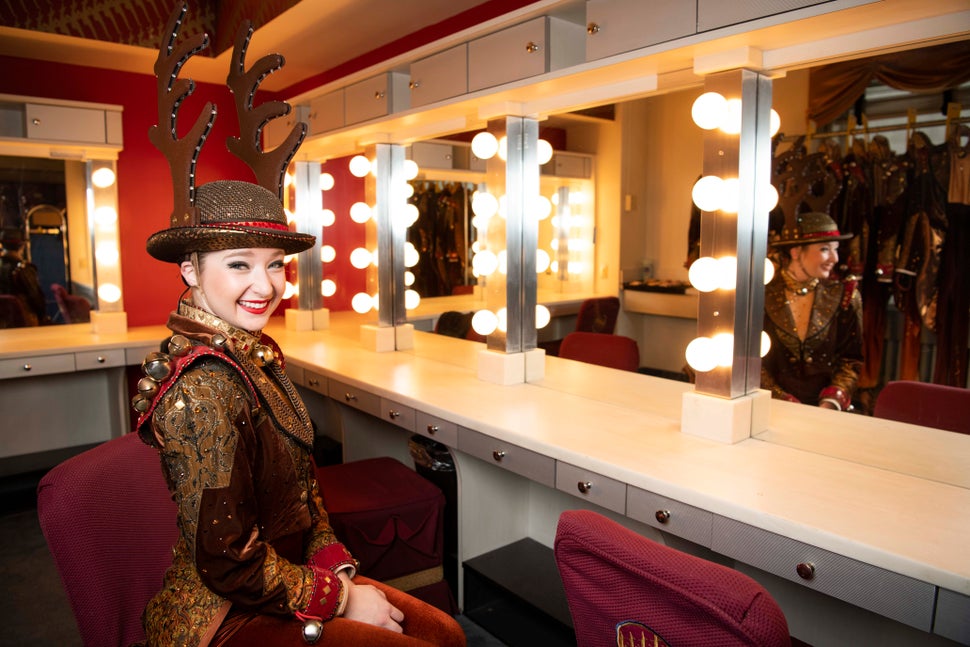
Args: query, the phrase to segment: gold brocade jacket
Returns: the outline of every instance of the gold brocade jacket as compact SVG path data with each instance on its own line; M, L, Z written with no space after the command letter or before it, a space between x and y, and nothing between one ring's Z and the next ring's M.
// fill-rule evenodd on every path
M309 415L283 369L282 358L273 340L233 328L214 316L183 302L169 320L168 327L191 342L191 352L172 356L172 370L137 425L141 439L159 450L163 473L178 509L179 538L161 590L148 604L143 620L150 647L206 646L230 610L290 616L308 607L319 572L306 565L311 558L331 574L355 563L334 535L318 492L311 455L313 430ZM252 352L274 349L275 360L261 367Z
M822 398L831 395L837 399L844 396L843 409L851 401L863 363L862 314L861 297L853 282L820 281L816 287L805 341L799 340L794 321L786 300L784 281L779 271L765 289L765 305L764 328L770 339L771 348L762 360L761 381L762 387L770 390L775 398L793 400L817 406Z

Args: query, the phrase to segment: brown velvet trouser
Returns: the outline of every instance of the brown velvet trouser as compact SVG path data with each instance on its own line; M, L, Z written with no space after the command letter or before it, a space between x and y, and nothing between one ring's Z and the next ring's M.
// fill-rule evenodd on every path
M466 641L462 627L448 614L414 597L376 581L358 575L354 583L374 585L385 593L389 601L404 613L403 635L381 628L338 617L325 623L322 638L315 644L320 647L356 646L379 647L465 647ZM282 617L257 614L230 614L217 632L209 647L302 647L306 645L302 635L302 622L293 617Z

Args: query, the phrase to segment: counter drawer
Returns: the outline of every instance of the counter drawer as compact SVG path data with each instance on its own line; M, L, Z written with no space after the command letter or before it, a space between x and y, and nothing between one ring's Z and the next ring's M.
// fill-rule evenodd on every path
M415 416L415 432L422 435L442 443L450 447L458 447L458 426L454 423L436 417L421 411L416 411Z
M463 427L458 427L458 449L465 453L513 472L548 487L555 487L555 461L551 458Z
M353 386L335 379L329 379L327 389L328 395L337 402L357 409L376 417L382 417L380 397L361 388Z
M713 514L705 510L631 486L627 492L627 516L669 533L689 540L704 547L710 547L712 539Z
M61 354L59 355L47 355L0 360L0 379L18 378L39 375L75 372L75 358L73 354Z
M621 482L594 472L580 468L564 462L557 462L556 467L556 488L600 506L621 514L625 514L626 504L626 485Z
M125 366L126 357L124 349L111 349L113 350L93 351L75 353L75 366L78 371L99 369L111 367Z
M586 60L590 61L668 41L694 34L696 30L697 9L695 2L671 2L667 0L589 0L586 4L587 29L586 44ZM735 3L724 3L733 9Z
M413 432L415 429L415 412L414 408L395 402L395 401L382 398L380 403L381 411L381 417L385 420L408 431Z
M327 377L313 371L305 370L304 375L304 386L309 389L323 395L329 395L329 382Z
M945 589L939 589L938 594L936 614L934 625L934 633L938 634L964 645L970 644L970 597Z
M712 549L729 557L857 606L928 632L931 628L936 590L933 585L856 560L730 519L715 515L713 521Z

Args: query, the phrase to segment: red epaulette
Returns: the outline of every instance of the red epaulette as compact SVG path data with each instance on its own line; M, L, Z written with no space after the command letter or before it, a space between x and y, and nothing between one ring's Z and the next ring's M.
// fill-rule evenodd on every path
M843 293L840 305L840 307L844 310L849 308L851 304L853 295L857 289L858 281L857 279L848 279L843 282Z
M144 423L148 421L157 405L182 373L194 362L201 357L208 356L216 357L236 370L246 383L254 399L258 399L257 391L243 368L224 352L204 345L194 345L184 356L171 356L172 366L169 376L159 383L159 388L152 400L148 409L139 415L135 428L136 431L140 431Z

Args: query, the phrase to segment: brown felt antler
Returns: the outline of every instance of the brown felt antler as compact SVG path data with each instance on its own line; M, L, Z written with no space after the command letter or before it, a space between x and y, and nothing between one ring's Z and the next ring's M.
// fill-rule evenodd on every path
M190 131L182 138L178 138L176 129L178 112L183 100L195 90L195 83L190 79L177 79L179 72L189 58L209 45L208 34L199 34L185 40L176 48L175 43L187 8L184 4L171 13L154 68L157 79L158 97L158 124L149 128L149 140L168 158L173 183L174 203L171 219L171 227L195 225L199 222L198 210L195 206L195 169L198 156L216 117L216 106L208 101Z
M259 184L282 199L285 172L306 134L306 124L300 121L296 124L282 143L274 149L264 152L259 144L262 130L270 120L287 115L290 111L290 105L283 101L269 101L254 108L253 101L258 87L265 77L284 66L284 58L278 54L269 54L261 58L247 71L245 67L245 56L253 31L250 21L244 21L236 36L227 84L234 94L241 137L230 137L227 141L227 146L231 152L244 161L253 171Z

